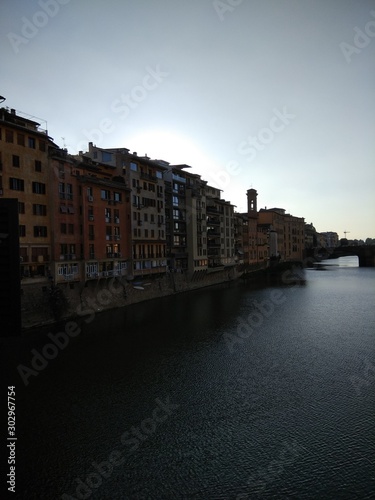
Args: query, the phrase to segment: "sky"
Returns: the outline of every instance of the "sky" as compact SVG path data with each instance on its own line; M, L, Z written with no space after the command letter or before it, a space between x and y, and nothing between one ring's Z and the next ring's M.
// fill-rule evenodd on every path
M221 189L223 198L232 202L240 212L247 210L246 190L252 187L258 191L258 208L280 207L314 225L319 232L336 231L342 239L345 230L349 239L375 238L375 0L2 0L0 8L0 95L6 97L4 105L46 121L49 134L59 146L66 147L71 154L87 150L89 140L100 147L123 147L154 159L161 159L173 164L186 164L210 184Z

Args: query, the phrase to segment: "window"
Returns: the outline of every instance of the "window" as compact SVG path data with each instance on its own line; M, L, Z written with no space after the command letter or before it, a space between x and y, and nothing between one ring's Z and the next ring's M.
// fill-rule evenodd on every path
M6 129L5 138L6 142L9 143L13 143L13 131L7 130Z
M121 202L122 200L122 198L121 193L115 192L114 193L114 200L117 202Z
M95 251L94 244L89 244L89 257L90 259L95 258ZM97 272L97 271L98 270L94 271ZM91 272L93 272L92 270Z
M106 151L102 151L102 161L105 162L111 162L112 160L112 153Z
M67 183L66 186L66 199L71 200L73 199L73 188L72 184Z
M178 206L178 197L174 196L173 197L173 205Z
M160 179L162 179L162 172L158 171L156 171L156 177Z
M17 136L17 144L21 146L25 146L25 136L22 134L18 133Z
M12 163L13 167L18 167L19 169L20 165L20 157L16 155L12 155Z
M112 213L111 209L107 208L105 208L105 222L109 223L110 222L111 222Z
M68 224L68 233L70 234L74 234L74 224Z
M40 151L45 152L46 150L46 143L43 141L39 140L39 149Z
M89 225L89 239L92 240L95 238L94 231L94 225Z
M9 178L9 187L11 190L24 191L24 181L23 179L13 178Z
M46 185L43 183L37 182L33 182L32 185L32 192L36 194L46 194Z
M24 225L20 225L19 228L19 236L21 237L25 237L26 235L26 226Z
M36 148L36 142L35 138L29 137L28 138L28 147L34 149Z
M37 204L33 204L33 215L40 215L44 216L47 215L47 209L46 205Z
M61 234L66 234L67 232L67 227L66 223L61 223L60 226L60 230Z
M25 203L23 202L18 202L18 213L21 214L25 214Z
M151 230L151 237L154 238L155 236L155 231L153 230Z
M101 198L102 200L106 200L110 199L110 191L108 190L101 190Z
M34 226L34 237L47 237L47 227L45 226Z
M35 171L37 172L41 172L42 170L42 166L41 161L37 160L35 160Z
M136 163L132 162L130 164L130 169L133 171L137 171L138 169L138 167Z

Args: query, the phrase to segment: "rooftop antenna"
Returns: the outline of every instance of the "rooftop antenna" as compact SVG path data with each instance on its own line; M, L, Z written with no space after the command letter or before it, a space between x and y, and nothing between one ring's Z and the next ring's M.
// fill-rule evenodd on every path
M349 231L344 231L345 239L348 232L349 233L351 232Z

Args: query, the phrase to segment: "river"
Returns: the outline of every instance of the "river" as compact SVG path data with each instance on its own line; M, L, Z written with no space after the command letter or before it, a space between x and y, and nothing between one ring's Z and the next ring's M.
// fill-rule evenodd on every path
M8 381L17 387L17 453L16 498L35 499L232 499L259 498L302 499L375 499L375 330L375 268L359 268L356 256L322 262L317 268L305 270L300 283L257 286L240 282L164 298L84 318L64 347L50 352L51 359L41 368L21 378L18 366L29 367L34 353L41 352L50 338L38 332L19 339L2 339L8 350Z

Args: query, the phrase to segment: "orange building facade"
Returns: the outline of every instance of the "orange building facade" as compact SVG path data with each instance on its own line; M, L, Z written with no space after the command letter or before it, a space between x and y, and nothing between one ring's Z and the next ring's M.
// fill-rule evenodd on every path
M50 196L48 156L48 149L51 145L55 146L45 129L41 128L40 124L33 120L20 115L13 109L1 108L0 113L0 196L4 198L14 198L18 200L21 271L21 277L25 280L43 280L50 274L51 254L51 239L52 233L49 202Z

